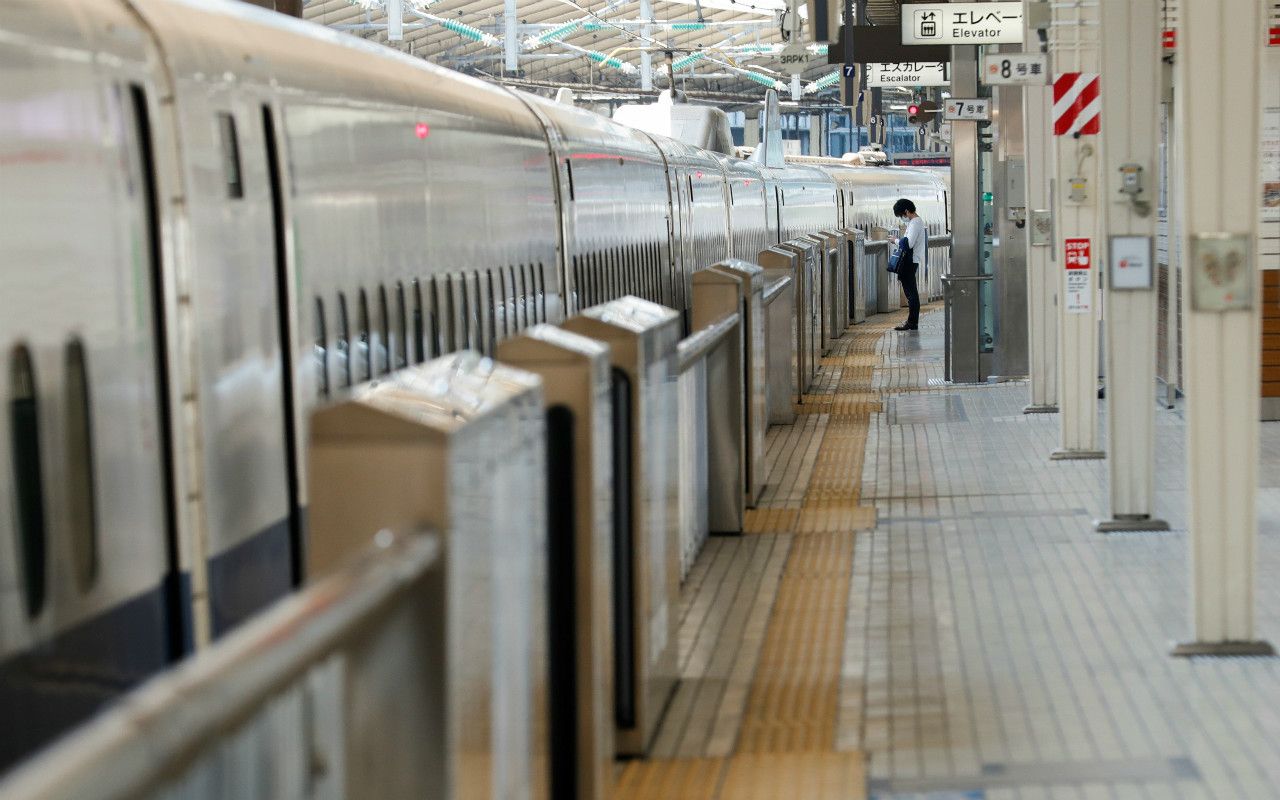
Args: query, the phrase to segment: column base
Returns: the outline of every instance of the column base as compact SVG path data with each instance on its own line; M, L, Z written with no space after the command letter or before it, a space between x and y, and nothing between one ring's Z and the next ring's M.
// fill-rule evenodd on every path
M1169 524L1164 520L1152 518L1148 515L1133 515L1115 514L1111 519L1103 520L1095 520L1094 525L1095 530L1100 533L1151 531L1161 532L1170 530Z
M1041 404L1034 404L1025 406L1022 413L1027 414L1049 414L1058 413L1059 409L1057 405Z
M1050 460L1097 460L1106 458L1106 454L1104 451L1092 450L1075 450L1059 449L1050 454Z
M1258 640L1254 641L1204 642L1189 642L1176 645L1169 654L1175 657L1229 657L1252 656L1273 656L1277 654L1274 649L1267 641Z

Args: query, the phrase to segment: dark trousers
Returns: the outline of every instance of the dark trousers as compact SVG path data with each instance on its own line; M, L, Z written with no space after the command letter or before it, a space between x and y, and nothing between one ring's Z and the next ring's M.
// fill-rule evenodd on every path
M912 264L909 269L900 271L899 276L903 293L908 301L909 314L905 326L913 328L918 327L920 303L916 279L918 265Z

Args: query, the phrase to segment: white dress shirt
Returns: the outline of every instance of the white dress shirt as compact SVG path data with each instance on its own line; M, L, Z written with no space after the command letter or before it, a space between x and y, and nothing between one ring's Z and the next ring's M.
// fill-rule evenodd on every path
M920 217L916 216L907 222L905 235L912 250L914 262L922 272L927 262L928 237L925 225Z

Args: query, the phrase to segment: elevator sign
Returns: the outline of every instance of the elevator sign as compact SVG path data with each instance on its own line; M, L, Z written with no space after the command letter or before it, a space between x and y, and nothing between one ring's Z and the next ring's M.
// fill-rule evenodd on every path
M1091 247L1089 238L1066 238L1065 243L1065 274L1066 278L1065 297L1065 312L1070 313L1082 314L1091 312L1092 289Z
M1023 10L1021 2L901 4L902 45L967 45L1005 43L1023 43Z

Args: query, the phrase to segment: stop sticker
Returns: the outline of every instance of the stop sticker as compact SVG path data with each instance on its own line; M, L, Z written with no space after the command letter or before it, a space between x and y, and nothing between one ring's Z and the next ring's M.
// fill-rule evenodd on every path
M1091 257L1090 238L1067 238L1065 242L1065 268L1069 270L1078 269L1091 269Z

